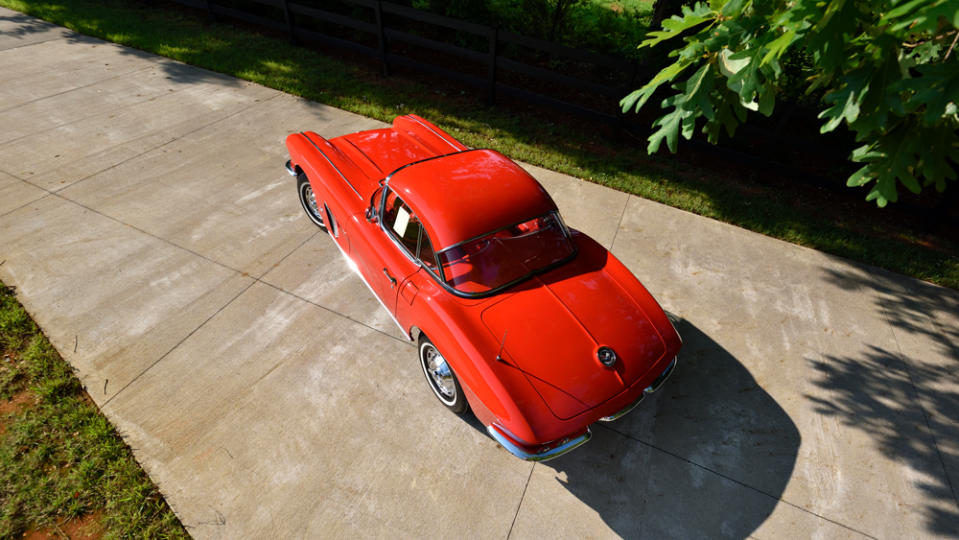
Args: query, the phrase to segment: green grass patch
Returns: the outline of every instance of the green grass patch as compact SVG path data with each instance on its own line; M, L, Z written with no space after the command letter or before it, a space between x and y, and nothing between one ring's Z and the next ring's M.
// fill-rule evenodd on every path
M57 530L68 522L94 515L106 538L188 538L187 534L157 489L135 461L131 452L107 420L92 403L68 364L63 360L16 300L13 290L0 283L0 347L4 355L0 363L0 405L9 411L0 415L0 538L20 538L26 531Z
M140 2L74 0L26 1L0 0L0 4L84 33L268 86L282 91L387 122L399 114L416 113L436 123L468 145L495 149L517 159L811 248L846 257L950 287L959 288L959 247L952 240L915 229L908 219L897 218L895 209L877 210L871 203L839 201L832 194L778 180L757 182L679 162L676 158L645 155L645 141L631 141L597 133L594 126L573 120L562 120L536 109L482 106L482 97L456 88L398 76L382 78L374 67L289 44L285 37L266 34L230 24L206 22L203 14L154 2L152 8Z

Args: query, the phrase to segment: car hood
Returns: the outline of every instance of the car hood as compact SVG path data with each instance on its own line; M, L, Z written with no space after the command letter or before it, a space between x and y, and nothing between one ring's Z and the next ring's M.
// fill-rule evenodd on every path
M558 418L566 419L601 404L643 377L664 354L667 347L641 305L603 268L595 271L566 277L546 275L534 278L503 299L487 307L482 314L482 321L502 345L504 359L525 373L530 382ZM606 346L615 350L619 360L611 367L604 366L597 357L598 348Z

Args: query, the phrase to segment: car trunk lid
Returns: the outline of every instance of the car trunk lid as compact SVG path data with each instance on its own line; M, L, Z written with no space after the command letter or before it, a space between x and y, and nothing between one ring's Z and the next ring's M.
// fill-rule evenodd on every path
M601 404L641 378L665 352L665 344L644 312L606 271L599 270L571 275L567 272L553 272L526 282L504 299L489 306L482 312L482 320L502 345L512 361L523 372L558 417L567 418ZM603 346L612 348L618 356L618 361L609 368L597 359L597 350Z

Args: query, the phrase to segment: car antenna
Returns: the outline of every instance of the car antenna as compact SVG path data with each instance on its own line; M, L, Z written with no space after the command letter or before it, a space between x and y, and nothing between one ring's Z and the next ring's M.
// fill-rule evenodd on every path
M501 362L508 363L501 357L502 353L505 346L505 341L508 331L507 329L504 333L499 351L496 357L496 360Z

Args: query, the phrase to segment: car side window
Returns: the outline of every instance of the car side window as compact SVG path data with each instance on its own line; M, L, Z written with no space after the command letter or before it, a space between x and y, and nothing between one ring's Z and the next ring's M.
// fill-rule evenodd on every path
M418 251L420 234L422 226L418 219L409 208L393 191L387 191L383 219L383 224L390 234L404 246L411 256L415 257Z
M428 235L425 230L422 230L420 237L420 242L418 258L429 268L435 271L437 268L436 258Z

